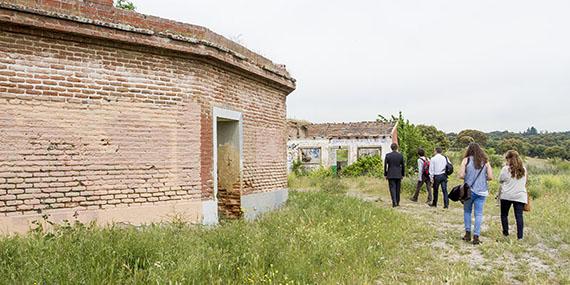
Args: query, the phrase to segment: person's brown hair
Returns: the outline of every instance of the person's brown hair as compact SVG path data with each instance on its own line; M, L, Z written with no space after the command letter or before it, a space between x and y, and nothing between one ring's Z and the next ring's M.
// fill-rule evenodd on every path
M487 155L480 146L479 144L475 143L470 143L465 153L464 158L473 157L474 161L474 167L477 169L481 169L488 161L488 157Z
M525 169L523 165L523 162L518 152L514 150L510 150L506 153L505 157L511 173L511 177L513 178L520 179L525 176Z

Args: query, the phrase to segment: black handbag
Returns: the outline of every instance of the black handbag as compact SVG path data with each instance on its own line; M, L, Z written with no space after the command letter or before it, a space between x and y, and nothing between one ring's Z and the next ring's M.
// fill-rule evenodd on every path
M470 199L471 198L469 185L467 183L463 183L465 184L455 186L451 191L448 196L449 199L456 202L459 201L463 202Z
M456 202L459 201L463 204L465 201L471 199L471 189L474 184L477 180L485 168L485 166L484 165L478 173L472 184L470 185L466 183L453 187L452 191L449 193L448 198L451 200ZM469 161L469 159L467 163L468 165Z

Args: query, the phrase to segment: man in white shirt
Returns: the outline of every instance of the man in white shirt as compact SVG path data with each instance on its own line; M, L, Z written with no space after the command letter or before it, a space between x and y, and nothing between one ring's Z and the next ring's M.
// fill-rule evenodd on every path
M444 203L444 208L449 208L449 202L447 189L447 185L448 177L446 174L446 167L449 161L448 158L442 155L443 149L440 147L435 148L436 154L430 161L430 166L429 173L431 181L433 185L433 202L429 205L432 207L437 207L439 187L441 186L443 195Z

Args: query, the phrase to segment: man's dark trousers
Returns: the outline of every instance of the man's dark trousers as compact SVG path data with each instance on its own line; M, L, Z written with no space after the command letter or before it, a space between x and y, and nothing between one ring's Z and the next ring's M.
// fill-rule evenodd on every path
M438 175L434 176L433 195L433 201L432 206L437 206L439 190L440 185L441 186L443 195L444 203L444 208L448 208L449 204L449 200L448 196L447 187L448 178L446 174L440 174L442 175Z
M388 179L389 184L389 188L392 201L392 206L399 206L400 201L401 185L401 179Z
M400 195L401 181L405 174L405 164L403 155L393 150L393 152L386 154L384 165L384 175L386 179L388 179L391 198L393 207L399 206L400 199Z

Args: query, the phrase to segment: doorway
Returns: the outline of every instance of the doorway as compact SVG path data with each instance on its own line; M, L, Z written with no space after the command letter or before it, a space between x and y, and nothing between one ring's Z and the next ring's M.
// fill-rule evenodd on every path
M215 113L214 162L214 194L220 216L226 218L239 218L242 214L241 210L242 156L242 138L241 113L220 109Z
M337 172L339 172L348 165L349 159L349 152L347 148L338 147L340 148L336 149L336 162Z

